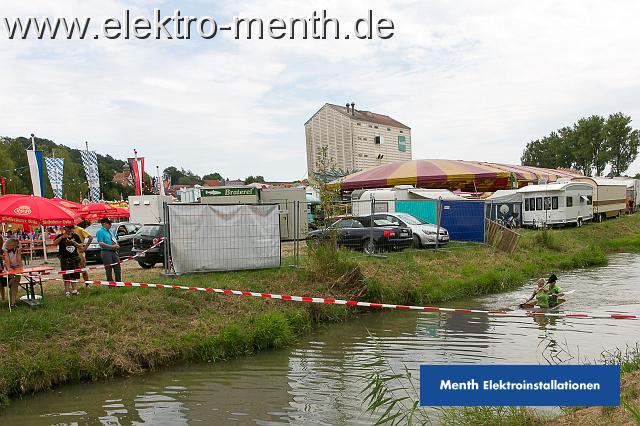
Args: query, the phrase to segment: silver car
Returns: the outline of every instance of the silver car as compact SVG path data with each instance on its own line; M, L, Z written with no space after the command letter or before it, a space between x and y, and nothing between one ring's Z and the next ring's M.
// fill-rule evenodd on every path
M424 246L436 244L436 239L439 235L438 242L439 246L449 243L449 233L445 228L440 227L438 232L438 226L426 222L421 219L409 214L396 212L394 213L379 213L374 215L374 219L384 219L394 224L411 228L413 233L414 247L418 248Z

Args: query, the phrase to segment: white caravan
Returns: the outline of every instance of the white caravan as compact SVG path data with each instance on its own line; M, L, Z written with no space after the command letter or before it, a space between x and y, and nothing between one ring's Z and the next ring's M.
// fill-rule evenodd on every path
M588 183L563 182L539 185L531 185L520 188L517 192L523 195L523 209L522 222L523 226L533 227L556 226L563 226L567 224L575 224L580 227L584 222L593 219L593 189Z
M580 182L588 184L593 188L593 208L594 220L599 222L606 218L617 217L623 215L626 209L626 184L620 181L608 178L586 177L581 177L577 178L573 178L571 182Z
M375 209L374 213L391 213L395 212L395 201L414 200L445 200L466 201L466 199L457 195L446 189L431 189L415 188L409 185L399 185L393 188L358 190L352 192L352 214L355 216L363 216L371 214L371 200L375 198Z

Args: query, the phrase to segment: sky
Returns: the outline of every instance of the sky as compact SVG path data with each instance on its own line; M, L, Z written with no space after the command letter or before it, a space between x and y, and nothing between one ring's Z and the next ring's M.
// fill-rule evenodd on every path
M638 53L640 2L627 0L613 2L582 0L549 1L471 0L392 0L346 1L242 0L231 2L199 1L33 0L26 2L0 0L0 17L90 17L98 22L108 16L121 17L124 9L152 18L154 7L169 15L178 7L184 15L214 16L220 25L232 23L234 17L303 18L323 9L347 31L371 9L375 17L393 20L395 35L387 40L236 40L227 34L208 40L7 40L5 29L0 27L0 135L13 137L34 134L74 148L82 148L87 140L91 149L123 159L132 156L134 147L146 160L147 169L172 165L203 174L218 172L230 179L262 174L267 180L293 180L307 177L304 124L324 103L356 102L356 108L386 114L412 128L413 158L445 158L518 164L526 143L588 115L621 112L632 116L635 129L640 127L640 57ZM628 173L640 173L640 161L635 161Z

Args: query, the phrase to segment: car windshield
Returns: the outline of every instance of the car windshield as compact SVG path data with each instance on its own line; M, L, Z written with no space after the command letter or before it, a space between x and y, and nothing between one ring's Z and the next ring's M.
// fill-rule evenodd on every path
M101 227L102 229L102 225L98 223L94 223L85 229L85 231L95 237L97 232Z
M161 226L157 225L143 225L137 233L138 235L145 236L156 236L160 234L161 232Z
M396 216L400 219L406 223L410 225L421 225L426 224L428 223L416 217L409 214L403 213L396 213L395 216Z

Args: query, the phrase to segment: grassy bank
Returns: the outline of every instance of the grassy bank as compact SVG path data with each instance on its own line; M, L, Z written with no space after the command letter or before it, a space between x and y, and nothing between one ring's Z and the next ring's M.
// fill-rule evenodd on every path
M627 425L631 426L640 424L640 355L637 348L631 351L622 351L618 350L602 359L599 363L621 364L621 407L563 407L564 414L554 417L541 415L526 407L468 407L460 409L451 409L445 410L439 420L441 424L455 426L497 425L504 426L545 426L549 425L560 426L582 424L587 424L595 426L622 425Z
M60 282L46 283L46 303L37 309L21 307L9 314L7 307L0 307L0 393L0 398L6 403L10 396L30 393L68 382L97 380L118 375L134 374L179 362L217 361L246 355L259 351L287 346L321 322L344 320L355 312L350 308L291 303L281 301L180 291L131 288L88 288L79 297L64 299ZM640 251L640 214L583 227L548 231L524 231L519 248L512 256L481 246L452 246L446 251L435 253L426 250L393 253L384 258L367 258L343 251L336 257L320 253L308 261L306 269L283 269L226 273L198 274L174 279L162 276L159 269L148 270L130 269L125 271L126 280L223 288L275 293L343 298L357 298L374 302L421 304L445 303L457 298L503 291L519 285L522 281L558 270L606 264L606 253L618 251Z

